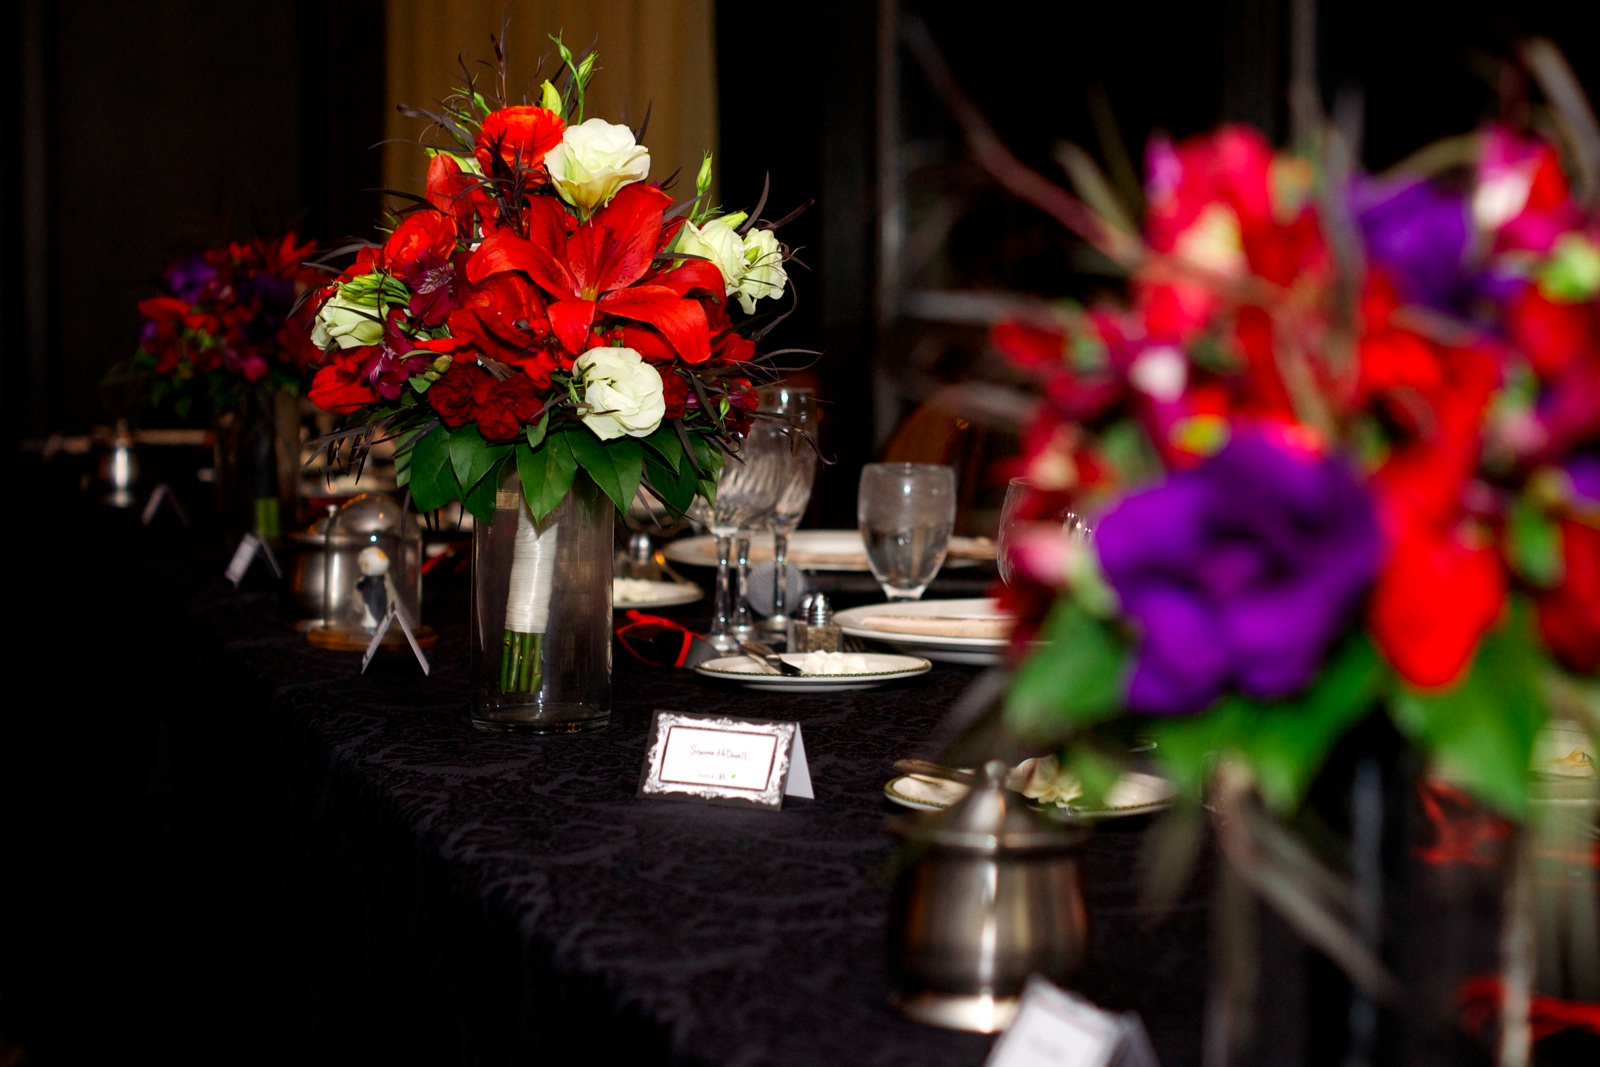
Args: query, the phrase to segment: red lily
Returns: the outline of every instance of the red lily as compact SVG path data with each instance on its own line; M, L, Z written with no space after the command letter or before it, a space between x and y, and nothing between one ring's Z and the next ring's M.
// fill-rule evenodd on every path
M704 286L704 274L687 263L642 285L660 244L664 211L672 199L657 187L638 182L624 187L607 205L569 234L555 219L536 212L530 218L530 240L500 229L488 235L466 266L469 280L475 284L501 270L523 271L553 299L546 313L561 344L574 356L586 350L598 315L651 324L658 329L679 357L692 364L704 363L711 355L709 322L702 304L680 293Z

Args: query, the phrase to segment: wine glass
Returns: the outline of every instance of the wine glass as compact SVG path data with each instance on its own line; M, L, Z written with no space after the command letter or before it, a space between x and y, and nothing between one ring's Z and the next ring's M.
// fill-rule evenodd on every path
M736 453L727 457L719 474L714 501L697 496L688 509L690 518L708 530L715 538L718 562L713 623L707 641L719 652L730 653L739 651L740 640L734 628L734 614L738 602L737 575L731 560L735 537L774 505L780 492L784 457L781 438L765 433L756 433L754 425Z
M772 612L765 618L764 629L775 633L787 633L789 624L787 543L789 535L797 528L809 504L817 462L817 415L814 399L808 394L779 383L758 389L758 412L773 416L787 440L784 481L778 499L761 524L773 534L774 559Z
M863 467L858 490L858 522L870 569L890 602L918 600L941 567L946 555L956 515L956 474L952 466L924 463L870 463Z
M999 578L1008 586L1014 573L1014 552L1019 532L1031 526L1058 526L1080 541L1088 541L1092 535L1091 528L1069 503L1038 489L1035 483L1026 478L1020 477L1009 480L1001 509L996 539L996 566Z

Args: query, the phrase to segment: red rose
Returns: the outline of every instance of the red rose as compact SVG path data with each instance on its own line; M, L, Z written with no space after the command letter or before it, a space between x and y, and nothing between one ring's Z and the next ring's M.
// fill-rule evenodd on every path
M1525 354L1536 373L1542 378L1550 378L1582 353L1600 347L1594 308L1591 302L1567 303L1553 301L1544 296L1535 285L1527 285L1511 302L1507 312L1507 324L1513 344Z
M1373 592L1368 613L1369 628L1381 651L1406 681L1423 688L1446 687L1459 679L1476 650L1480 638L1499 618L1506 596L1505 577L1494 550L1487 546L1471 546L1452 532L1441 532L1426 524L1413 522L1400 530Z
M995 349L1017 367L1028 371L1061 364L1065 357L1067 337L1064 331L1044 328L1018 320L1000 322L992 329L990 340Z
M535 288L519 272L503 271L489 276L462 294L460 308L450 313L448 323L452 335L484 357L503 363L518 365L530 359L543 360L538 365L546 368L550 365L544 351L551 332L544 302Z
M1537 610L1540 629L1546 643L1558 659L1572 670L1586 674L1600 670L1600 530L1572 519L1563 519L1560 523L1564 572L1562 584L1540 599Z
M425 395L429 404L446 424L453 428L461 426L473 418L476 408L475 394L476 386L485 380L490 380L488 374L474 364L457 364L430 385Z
M537 106L524 105L503 108L487 115L475 141L475 155L485 175L496 175L496 162L501 164L500 170L510 169L523 171L531 182L543 182L543 173L539 167L548 151L561 142L566 126L562 118L553 112Z
M348 413L356 411L377 399L377 394L369 381L359 373L369 348L335 350L328 363L316 372L307 396L318 408L335 413Z
M542 399L533 383L523 375L501 380L486 377L488 381L481 381L474 386L473 395L478 404L477 419L479 428L485 438L491 440L511 440L521 433L524 425L537 419L544 407Z
M412 212L403 219L386 241L379 257L379 264L390 273L402 274L425 254L431 252L440 260L448 260L456 247L456 231L454 222L450 217L436 211L424 209Z

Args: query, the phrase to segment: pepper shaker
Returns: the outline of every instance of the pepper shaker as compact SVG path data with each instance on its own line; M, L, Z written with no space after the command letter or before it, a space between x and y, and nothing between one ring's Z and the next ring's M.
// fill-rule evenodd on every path
M834 652L842 650L842 629L833 619L833 613L825 594L818 591L808 596L794 625L794 636L790 643L790 650L802 653L821 651Z

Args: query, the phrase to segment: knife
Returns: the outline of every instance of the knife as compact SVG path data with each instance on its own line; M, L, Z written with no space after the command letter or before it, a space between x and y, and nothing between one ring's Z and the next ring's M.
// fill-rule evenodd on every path
M741 642L740 648L748 657L760 663L771 672L791 676L804 675L803 669L785 660L768 646L754 641Z

